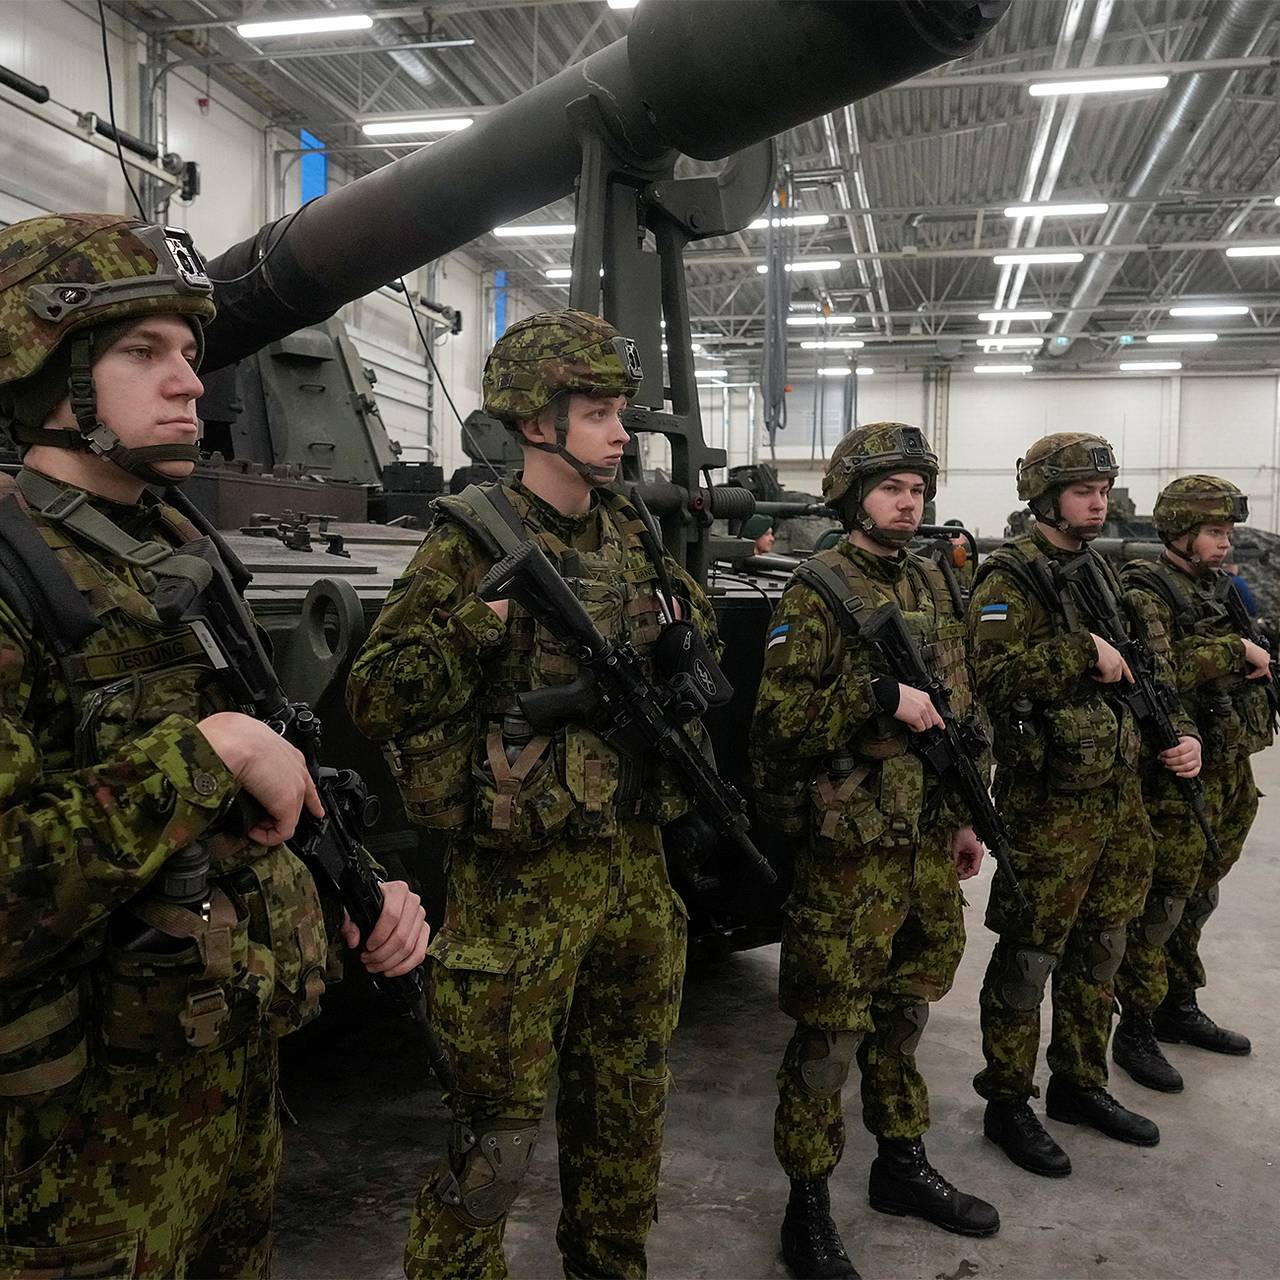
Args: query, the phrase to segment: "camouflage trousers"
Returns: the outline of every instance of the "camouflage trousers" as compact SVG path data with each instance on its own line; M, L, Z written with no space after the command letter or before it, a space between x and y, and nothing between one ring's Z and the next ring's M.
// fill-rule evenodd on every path
M35 1106L0 1103L3 1126L3 1221L0 1226L0 1277L47 1280L54 1276L117 1277L266 1277L270 1266L272 1201L281 1155L277 1096L277 1053L274 1039L256 1038L247 1045L219 1049L156 1068L116 1073L94 1066L68 1094Z
M1199 940L1204 923L1217 905L1219 883L1238 859L1258 809L1258 794L1248 756L1202 772L1207 813L1222 853L1211 855L1198 824L1173 784L1158 774L1151 774L1143 788L1155 840L1155 869L1144 913L1130 924L1125 959L1116 980L1116 993L1123 1010L1150 1014L1171 990L1176 995L1187 994L1205 985L1205 972L1199 956Z
M684 906L670 886L658 831L650 824L628 823L609 842L565 838L534 854L458 848L450 859L446 921L431 946L431 1010L458 1082L449 1102L455 1120L448 1159L424 1185L412 1216L404 1265L409 1280L503 1277L507 1272L502 1243L506 1215L526 1167L558 1060L559 1088L556 1112L562 1206L557 1236L567 1276L640 1277L646 1274L645 1239L655 1214L668 1083L667 1049L676 1024L683 979L687 930Z
M949 832L927 826L916 844L874 845L853 853L837 853L828 842L817 840L797 856L795 885L785 910L780 965L780 1007L798 1023L777 1076L779 1098L774 1127L775 1152L789 1178L811 1179L828 1175L842 1158L845 1136L841 1091L845 1071L833 1063L847 1064L855 1041L861 1076L862 1120L871 1133L886 1138L918 1138L929 1124L927 1087L915 1064L914 1051L927 1017L927 1005L948 992L965 946L962 899L949 847Z
M1127 926L1141 911L1151 880L1154 850L1137 774L1119 765L1108 782L1086 792L1069 793L1048 789L1040 778L997 776L996 799L1013 839L1012 864L1031 906L1029 911L1020 910L1003 876L994 879L985 922L998 935L979 997L985 1067L973 1081L978 1094L992 1100L1019 1100L1039 1093L1034 1084L1044 984L1052 971L1052 1035L1047 1056L1051 1072L1083 1088L1103 1087L1107 1079L1106 1051L1114 1006L1114 977L1123 955Z

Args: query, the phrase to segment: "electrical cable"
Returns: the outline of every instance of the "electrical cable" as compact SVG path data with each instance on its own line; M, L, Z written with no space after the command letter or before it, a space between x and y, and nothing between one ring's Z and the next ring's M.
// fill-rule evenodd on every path
M731 571L720 569L714 562L710 567L709 577L710 585L714 585L722 579L749 587L762 597L772 609L775 602L774 598L749 577Z
M412 294L403 276L397 279L402 288L416 329L428 361L444 396L459 424L462 435L469 438L472 445L480 456L480 460L486 465L496 480L502 481L501 474L483 453L473 431L468 427L459 412L450 394L432 353L431 345L423 329Z
M208 277L214 285L226 285L238 283L250 277L263 269L271 256L283 242L293 223L306 207L305 203L287 217L279 235L266 251L247 271L235 277L223 279L212 277Z
M120 167L125 183L139 211L142 221L150 223L151 219L144 207L141 199L131 180L123 155L116 118L114 102L113 79L110 58L107 25L103 0L96 0L100 22L100 30L107 89L108 111L114 135L114 141Z

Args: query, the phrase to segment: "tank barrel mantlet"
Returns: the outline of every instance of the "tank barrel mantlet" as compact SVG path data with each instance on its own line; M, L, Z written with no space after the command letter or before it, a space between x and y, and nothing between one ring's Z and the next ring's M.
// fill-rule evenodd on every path
M582 163L583 98L610 147L636 167L660 175L678 151L702 160L719 160L779 133L975 50L1008 7L1010 0L846 0L800 3L795 0L640 0L627 36L476 120L474 124L315 200L211 260L220 313L206 334L206 369L223 367L302 327L323 321L344 305L510 221L571 193Z

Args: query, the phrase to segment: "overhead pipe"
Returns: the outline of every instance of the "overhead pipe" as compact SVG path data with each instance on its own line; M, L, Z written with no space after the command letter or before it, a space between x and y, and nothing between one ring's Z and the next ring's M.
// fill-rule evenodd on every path
M1124 199L1140 199L1159 195L1184 161L1199 132L1226 97L1235 73L1203 73L1191 75L1171 92L1144 143L1144 156L1124 190ZM1274 20L1276 7L1267 0L1223 0L1212 6L1189 60L1221 59L1246 56ZM1089 254L1066 312L1055 325L1048 349L1052 356L1066 355L1124 264L1124 252ZM1104 248L1138 241L1152 212L1150 205L1126 204L1113 210L1096 245Z

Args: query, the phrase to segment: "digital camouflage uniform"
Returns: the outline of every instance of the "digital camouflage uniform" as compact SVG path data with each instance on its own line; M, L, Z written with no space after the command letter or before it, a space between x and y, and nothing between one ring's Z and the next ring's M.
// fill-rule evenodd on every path
M984 560L968 610L969 649L979 697L992 720L997 763L993 795L1012 837L1011 863L1031 906L1020 910L1003 878L994 880L985 921L999 936L984 978L980 1001L985 1067L973 1082L980 1096L999 1102L1024 1100L1039 1093L1034 1081L1044 987L1052 974L1053 1026L1047 1059L1053 1075L1082 1090L1102 1089L1107 1081L1106 1053L1114 1002L1113 979L1122 959L1127 926L1141 911L1151 879L1154 852L1138 776L1144 747L1135 721L1092 675L1097 657L1089 626L1070 609L1050 608L1026 583L1026 568L1035 558L1065 563L1082 554L1094 557L1119 599L1123 590L1106 562L1092 550L1062 551L1037 526ZM1096 458L1097 474L1115 477L1114 456L1103 440L1064 433L1037 443L1038 456L1079 446Z
M554 1071L559 1067L557 1130L563 1207L557 1236L567 1276L644 1276L645 1237L655 1215L668 1075L667 1048L676 1024L685 960L686 912L669 883L658 826L688 807L664 769L627 767L598 737L572 724L548 740L511 717L519 691L569 682L577 661L514 601L505 625L475 591L497 557L476 526L477 494L451 501L393 590L352 672L348 698L356 724L387 749L410 818L454 834L448 858L446 921L430 947L430 1007L457 1079L448 1159L422 1188L410 1226L404 1265L410 1278L503 1276L505 1220L532 1152ZM554 558L603 633L629 639L647 656L661 629L654 567L637 540L638 518L624 499L598 489L587 515L565 516L517 482L502 490L525 530ZM616 335L603 321L570 312L535 318L536 327L512 330L486 370L487 389L519 343L567 334L566 346ZM715 636L710 605L691 579L667 557L665 565L705 636ZM598 389L599 383L569 380L566 362L538 375L553 386ZM579 378L607 377L618 361L608 350Z
M1166 998L1187 995L1206 983L1199 951L1200 931L1217 904L1219 883L1238 859L1259 806L1249 755L1271 745L1271 715L1264 681L1247 680L1244 646L1223 602L1229 579L1220 570L1193 573L1167 557L1156 562L1134 561L1124 567L1123 578L1130 592L1140 593L1170 639L1176 684L1197 724L1202 741L1206 808L1221 854L1211 856L1198 823L1187 821L1187 809L1168 772L1155 764L1144 772L1144 794L1155 837L1155 872L1144 912L1131 923L1124 962L1117 977L1117 995L1124 1010L1150 1015ZM1157 528L1166 541L1184 533L1194 537L1216 502L1226 520L1244 519L1236 486L1210 476L1189 476L1173 482L1157 499Z
M78 600L90 627L74 641L18 598L7 552L0 596L0 1057L0 1276L263 1276L268 1271L272 1192L280 1158L274 1039L315 1012L326 954L323 924L310 877L286 847L268 849L218 830L217 819L239 788L195 722L229 705L205 652L187 624L162 625L150 600L157 579L135 560L157 558L198 534L178 513L152 499L124 507L25 472L0 508L5 528L25 528L42 550L48 578ZM141 276L155 296L124 304L206 318L213 305L172 296L172 279L145 280L165 267L158 240L127 218L37 219L0 232L0 397L13 415L11 375L31 372L33 343L47 354L67 330L30 320L25 287L33 279L92 283ZM206 839L212 863L208 917L157 901L148 887L172 856ZM101 517L94 536L86 534L88 513Z
M785 909L779 979L780 1006L797 1024L778 1074L779 1104L775 1115L774 1150L790 1179L824 1179L839 1163L845 1142L841 1089L855 1052L860 1069L863 1122L879 1138L916 1139L928 1128L928 1095L913 1055L928 1016L928 1005L948 992L965 944L962 898L950 848L951 833L966 823L907 745L906 727L880 708L870 682L889 670L875 647L843 632L826 597L800 574L786 590L771 621L752 731L752 752L758 791L767 807L769 793L793 784L798 805L776 804L771 815L784 828L811 833L797 851L794 887ZM810 560L835 572L870 610L893 600L948 688L958 716L973 710L960 623L936 564L907 551L881 557L844 540ZM877 424L852 433L856 448L875 454L890 443L900 424Z

